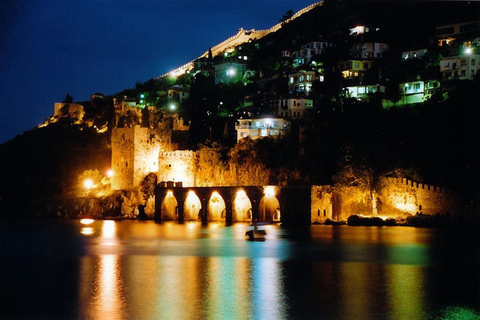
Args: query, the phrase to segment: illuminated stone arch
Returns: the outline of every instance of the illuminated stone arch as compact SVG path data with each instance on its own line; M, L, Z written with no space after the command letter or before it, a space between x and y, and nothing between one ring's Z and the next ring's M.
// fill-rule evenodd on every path
M258 211L259 221L276 222L280 221L281 219L280 209L280 205L279 201L275 195L275 188L270 186L265 188L265 195L261 199L259 205Z
M162 220L178 220L178 204L177 200L172 191L168 191L165 197L162 202L161 207L161 212Z
M187 194L186 199L185 197L184 214L184 220L187 221L194 221L201 220L201 213L202 205L200 199L197 195L193 190L190 190Z
M207 220L210 221L225 221L226 219L226 207L225 202L223 198L218 192L214 191L212 194L208 203L207 210Z
M249 197L243 189L241 189L236 192L235 198L233 202L233 206L232 221L235 222L243 222L252 220L252 204Z

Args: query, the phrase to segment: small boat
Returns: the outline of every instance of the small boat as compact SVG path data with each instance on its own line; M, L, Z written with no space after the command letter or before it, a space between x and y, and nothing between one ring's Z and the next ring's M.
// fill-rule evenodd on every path
M265 239L266 234L265 230L261 229L260 230L256 227L252 230L250 230L245 233L245 236L248 236L249 240L254 241L264 241Z

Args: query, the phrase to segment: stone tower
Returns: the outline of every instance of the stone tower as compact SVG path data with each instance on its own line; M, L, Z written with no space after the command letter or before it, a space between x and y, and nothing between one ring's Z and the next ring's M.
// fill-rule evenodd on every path
M171 132L167 132L163 130L147 128L143 128L138 126L127 128L114 128L112 134L112 169L114 173L112 180L112 189L130 189L139 185L147 174L158 171L158 158L160 150L172 151L171 136Z

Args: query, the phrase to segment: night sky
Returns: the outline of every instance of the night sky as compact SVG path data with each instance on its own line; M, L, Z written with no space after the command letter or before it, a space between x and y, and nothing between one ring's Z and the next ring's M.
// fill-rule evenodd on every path
M172 1L154 0L1 0L0 8L0 144L41 123L53 113L54 103L62 101L68 92L77 101L89 100L91 94L99 92L109 95L134 86L137 81L145 81L165 73L188 62L237 32L238 28L251 29L265 29L275 25L289 9L297 11L317 1L314 0L245 0L241 1L225 0L178 0Z

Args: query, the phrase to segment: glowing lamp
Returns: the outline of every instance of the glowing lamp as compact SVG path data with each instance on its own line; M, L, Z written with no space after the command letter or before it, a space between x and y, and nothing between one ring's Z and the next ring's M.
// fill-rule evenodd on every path
M275 194L275 188L272 186L266 186L264 190L265 196L270 197L274 196Z
M114 174L113 170L109 169L111 170L108 170L106 174L107 174L107 177L111 178L115 175Z
M233 68L229 68L227 71L227 75L231 77L235 76L236 74L236 70Z
M94 185L93 181L90 179L85 179L83 183L84 187L88 190L92 189Z
M176 107L174 104L170 104L169 108L172 112L173 111L177 108Z
M465 48L464 52L466 55L470 55L472 52L472 48L468 47L466 48Z

